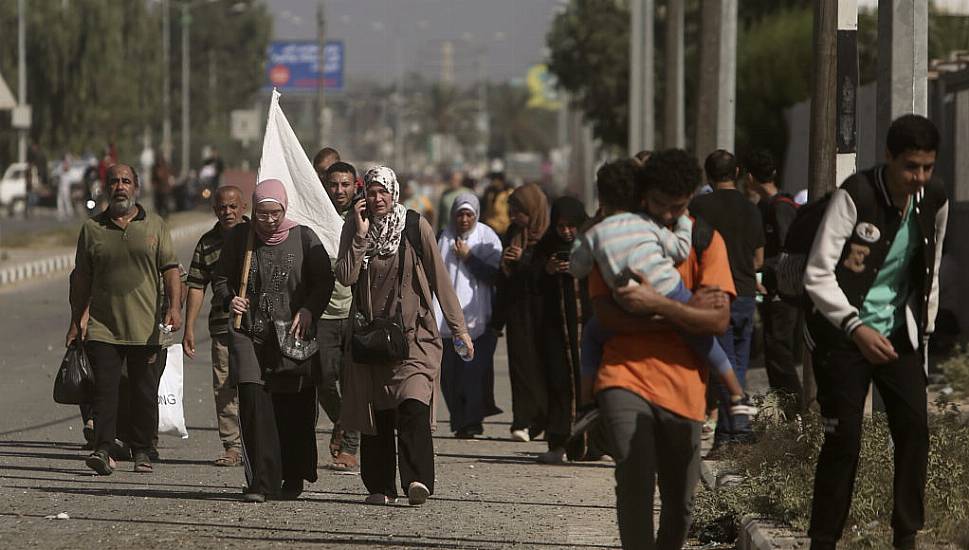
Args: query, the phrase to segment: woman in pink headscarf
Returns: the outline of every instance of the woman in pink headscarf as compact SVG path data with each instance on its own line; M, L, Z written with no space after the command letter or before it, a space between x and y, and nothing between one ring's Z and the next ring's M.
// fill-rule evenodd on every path
M329 300L334 284L329 257L315 232L286 218L288 199L285 188L279 180L271 179L259 183L254 193L252 222L240 223L226 235L215 280L216 303L221 303L234 316L241 316L241 326L237 329L229 323L229 382L238 386L239 409L247 483L244 500L262 503L267 498L295 499L303 491L304 481L315 482L317 460L315 435L316 393L312 375L313 369L316 323ZM245 298L239 295L244 260L250 245L251 258Z

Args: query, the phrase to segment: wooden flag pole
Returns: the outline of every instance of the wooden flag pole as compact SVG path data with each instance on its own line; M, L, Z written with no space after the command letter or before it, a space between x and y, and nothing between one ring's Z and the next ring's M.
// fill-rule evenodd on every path
M238 296L244 299L247 297L247 289L251 264L254 242L254 231L251 226L247 238L246 248L241 276L240 286ZM241 328L242 314L234 314L233 327L237 330Z

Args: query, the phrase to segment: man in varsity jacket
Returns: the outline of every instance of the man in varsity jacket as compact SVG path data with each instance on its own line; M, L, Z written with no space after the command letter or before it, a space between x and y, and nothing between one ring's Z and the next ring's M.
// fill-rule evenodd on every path
M892 520L895 548L914 548L916 532L923 526L928 446L925 352L938 307L938 271L948 212L947 200L941 182L932 178L939 142L939 132L927 118L906 114L893 122L887 134L886 163L848 178L831 198L813 244L804 277L805 289L814 304L814 312L808 316L808 331L825 434L816 472L810 534L813 549L834 549L847 519L859 456L863 409L870 382L874 382L885 402L895 453L894 509Z

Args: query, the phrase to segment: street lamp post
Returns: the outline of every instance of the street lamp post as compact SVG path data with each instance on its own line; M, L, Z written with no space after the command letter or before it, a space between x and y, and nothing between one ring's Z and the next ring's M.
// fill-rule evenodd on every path
M26 16L25 5L25 0L18 0L18 101L21 107L27 105L26 87L26 57L25 34L25 20ZM27 154L27 128L22 128L19 130L18 145L18 159L21 163L26 162Z
M190 99L189 88L190 80L189 36L191 19L188 2L183 2L181 19L182 29L181 45L182 51L182 128L181 174L183 178L188 174L190 163Z
M319 0L317 7L317 29L318 51L318 61L319 79L317 88L318 144L320 148L327 146L326 141L325 90L325 80L324 75L325 61L325 25L324 0Z
M170 23L169 0L161 0L162 22L163 31L162 36L163 78L163 104L162 109L163 113L162 128L162 153L166 162L171 162L172 155L171 117L170 113L171 107L170 86Z

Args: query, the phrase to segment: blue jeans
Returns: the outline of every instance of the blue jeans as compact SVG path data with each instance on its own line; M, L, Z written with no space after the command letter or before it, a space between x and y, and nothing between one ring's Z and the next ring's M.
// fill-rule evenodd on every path
M730 360L739 383L745 389L746 372L749 364L756 301L754 296L739 296L731 302L730 322L726 333L717 338ZM715 444L743 439L753 432L747 416L731 417L729 413L730 396L725 386L718 379L716 382L719 405L718 421L715 433Z

